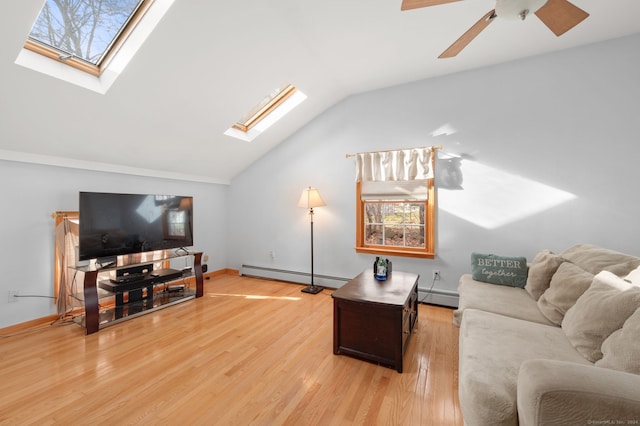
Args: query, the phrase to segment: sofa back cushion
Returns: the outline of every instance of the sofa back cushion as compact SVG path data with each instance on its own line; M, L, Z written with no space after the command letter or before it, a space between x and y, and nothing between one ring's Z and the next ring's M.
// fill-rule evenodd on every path
M640 287L634 286L608 271L602 271L594 277L592 284L567 312L562 322L562 328L571 343L588 361L595 362L604 357L601 349L603 342L615 331L623 327L624 322L640 307Z
M578 299L590 286L593 280L594 275L569 262L564 262L558 268L555 274L552 276L549 288L542 294L537 303L538 307L543 315L552 322L557 325L561 325L566 312L575 304Z
M528 274L526 282L525 289L535 301L539 300L540 296L549 288L552 277L556 272L558 268L563 261L562 257L547 250L543 250L534 257L529 266Z
M591 273L596 274L604 270L612 272L616 275L620 276L624 276L634 269L640 266L640 258L608 249L588 244L579 244L571 247L560 253L563 258Z
M622 328L615 331L603 342L601 349L603 357L595 363L596 366L618 370L636 374L640 374L640 307L626 320Z

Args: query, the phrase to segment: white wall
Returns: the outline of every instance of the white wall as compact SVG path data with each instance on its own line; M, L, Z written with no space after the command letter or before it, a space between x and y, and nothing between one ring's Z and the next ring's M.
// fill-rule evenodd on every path
M443 144L442 154L465 154L461 165L465 180L461 190L439 189L437 256L433 261L393 257L394 269L414 271L421 275L420 288L429 288L433 269L440 269L442 278L434 287L455 292L460 274L470 271L469 258L472 251L532 257L542 248L560 251L576 243L589 242L640 256L638 210L637 165L639 156L640 112L640 35L627 38L353 96L330 109L231 181L230 210L229 268L248 264L300 271L309 271L309 226L305 211L295 206L304 186L317 186L328 206L316 209L315 232L315 273L351 278L370 265L374 257L355 253L355 192L353 159L345 159L345 153ZM445 124L457 130L451 135L431 136ZM540 207L559 194L570 198L551 207ZM273 250L277 256L273 260L268 253Z
M227 198L228 186L221 185L140 177L120 174L97 172L0 160L0 192L3 201L1 209L0 232L2 239L0 246L0 328L57 313L53 299L43 298L20 298L14 303L8 303L8 291L17 289L21 295L53 296L54 219L50 216L54 211L78 209L78 191L88 191L133 193L156 193L182 195L192 195L194 199L194 247L209 255L209 271L225 268L227 264Z

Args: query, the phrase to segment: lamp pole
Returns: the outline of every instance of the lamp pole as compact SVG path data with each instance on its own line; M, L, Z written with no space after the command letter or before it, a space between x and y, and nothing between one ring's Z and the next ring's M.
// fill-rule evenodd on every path
M302 292L313 294L317 294L323 290L323 288L315 285L314 278L314 252L313 229L314 207L326 206L324 202L315 188L309 187L303 191L298 206L309 209L310 223L310 237L311 248L310 252L311 256L311 275L310 273L311 280L310 284L302 289Z
M313 207L311 207L309 212L310 218L311 243L311 251L310 249L311 255L311 287L315 287L314 280L314 253L313 232L313 216L314 214Z

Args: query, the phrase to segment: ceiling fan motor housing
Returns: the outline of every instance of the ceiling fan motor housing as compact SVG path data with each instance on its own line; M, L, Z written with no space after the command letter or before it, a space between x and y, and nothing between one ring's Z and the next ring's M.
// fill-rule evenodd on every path
M547 3L547 0L496 0L496 8L495 6L496 15L501 19L524 19L525 16L531 13L535 13L539 9Z
M439 59L455 57L489 25L498 17L502 19L524 20L528 15L533 13L547 28L557 36L560 36L573 28L587 18L589 14L572 3L568 0L496 0L495 9L491 10L484 15L438 57ZM403 0L401 9L406 10L415 8L439 5L461 0Z

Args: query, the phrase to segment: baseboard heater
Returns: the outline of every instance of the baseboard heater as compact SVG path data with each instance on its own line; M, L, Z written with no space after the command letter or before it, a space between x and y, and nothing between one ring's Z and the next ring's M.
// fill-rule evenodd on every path
M420 289L419 287L418 292L418 300L422 303L438 305L457 308L459 305L459 293L452 291L434 289L428 290Z
M243 264L241 268L240 275L257 278L270 279L287 282L297 283L306 285L310 283L311 276L309 272L304 272L281 269L251 265L247 265ZM352 278L338 277L314 273L314 284L333 289L338 288Z
M256 278L266 279L303 284L310 284L310 273L252 265L243 264L240 271L240 275ZM452 291L433 289L429 290L425 290L418 288L418 298L421 303L433 304L451 307L457 307L459 297L458 293ZM314 284L333 289L337 289L352 278L338 277L314 273Z

